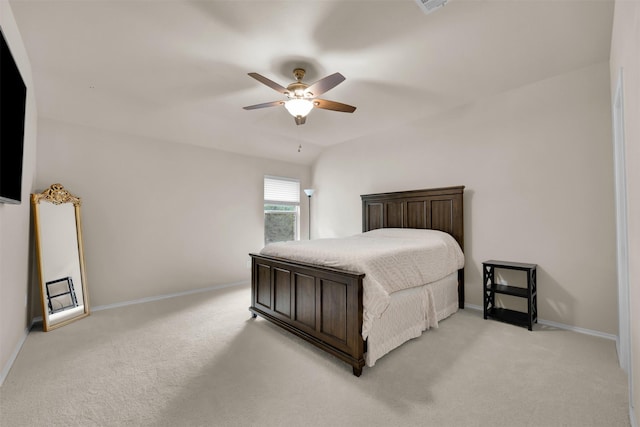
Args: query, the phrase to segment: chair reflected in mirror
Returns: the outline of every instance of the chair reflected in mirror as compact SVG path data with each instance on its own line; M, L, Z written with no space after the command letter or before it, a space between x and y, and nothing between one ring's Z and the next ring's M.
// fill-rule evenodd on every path
M46 282L46 289L49 312L51 314L77 307L78 305L72 279L70 276L55 280Z

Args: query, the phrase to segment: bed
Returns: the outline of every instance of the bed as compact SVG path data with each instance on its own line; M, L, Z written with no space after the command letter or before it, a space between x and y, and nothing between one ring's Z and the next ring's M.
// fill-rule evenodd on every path
M251 305L249 309L253 317L260 316L352 365L354 375L360 376L365 365L373 366L376 360L409 339L417 337L425 330L464 306L464 257L458 268L448 273L439 267L416 265L425 281L417 286L413 283L396 289L393 284L382 284L389 295L381 308L374 305L381 300L372 299L371 280L382 281L372 275L372 269L364 270L357 262L322 265L298 251L305 243L291 242L296 248L290 253L265 249L259 254L252 254ZM461 254L464 248L463 211L463 186L362 195L362 236L352 236L347 244L356 253L363 240L372 241L389 236L402 238L407 241L416 233L429 233L439 238L453 241ZM325 238L307 243L323 246ZM401 229L435 230L421 232ZM343 268L354 264L355 269ZM384 274L384 268L375 272ZM431 269L441 272L430 274Z

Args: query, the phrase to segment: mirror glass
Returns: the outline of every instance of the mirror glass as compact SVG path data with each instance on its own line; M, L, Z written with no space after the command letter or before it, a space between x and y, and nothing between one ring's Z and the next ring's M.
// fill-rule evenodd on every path
M85 276L80 213L80 198L73 195L60 184L54 184L41 193L31 195L34 217L37 258L38 262L43 313L43 330L47 331L64 325L89 315L87 287Z

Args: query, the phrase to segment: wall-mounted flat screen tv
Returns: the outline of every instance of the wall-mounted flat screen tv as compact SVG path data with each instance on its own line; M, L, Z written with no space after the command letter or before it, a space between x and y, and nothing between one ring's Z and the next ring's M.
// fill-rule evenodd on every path
M0 49L0 203L21 204L23 161L24 133L26 97L26 87L7 43L1 30L0 31L1 44Z

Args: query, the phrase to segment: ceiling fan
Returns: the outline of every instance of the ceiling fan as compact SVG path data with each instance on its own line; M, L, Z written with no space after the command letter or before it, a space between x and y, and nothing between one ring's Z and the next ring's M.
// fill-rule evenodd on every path
M248 73L248 75L275 90L287 96L288 100L269 102L243 107L245 110L249 110L284 105L287 110L294 118L297 125L303 125L306 121L306 117L313 108L318 108L335 111L353 113L357 108L343 103L316 98L338 85L346 78L339 73L335 73L324 78L310 85L302 82L306 72L303 68L295 68L293 73L297 81L289 84L286 88L275 82L257 73Z

